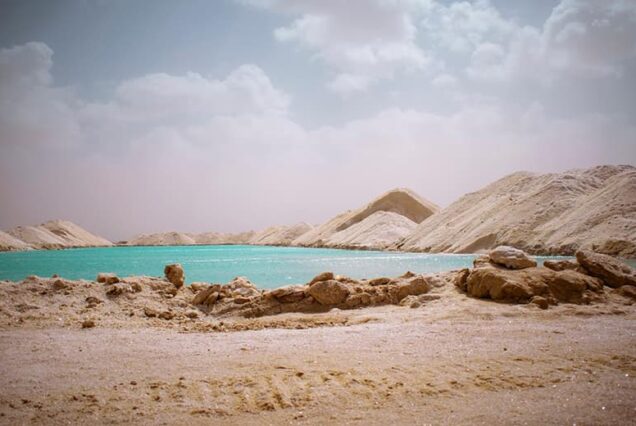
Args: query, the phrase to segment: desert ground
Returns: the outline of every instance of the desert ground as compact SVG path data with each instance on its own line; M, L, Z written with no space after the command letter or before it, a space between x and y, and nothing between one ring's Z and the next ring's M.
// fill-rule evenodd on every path
M212 318L205 316L170 320L146 316L131 304L118 311L103 302L96 324L82 329L82 318L63 308L63 293L34 309L20 305L22 314L9 316L11 297L3 295L0 337L0 424L136 423L141 424L480 424L633 424L636 414L636 312L632 300L605 287L605 302L580 305L561 303L544 310L533 304L509 304L469 297L450 285L431 289L418 308L391 305L351 310L332 309L321 313L290 313L253 318ZM65 297L72 305L72 295Z

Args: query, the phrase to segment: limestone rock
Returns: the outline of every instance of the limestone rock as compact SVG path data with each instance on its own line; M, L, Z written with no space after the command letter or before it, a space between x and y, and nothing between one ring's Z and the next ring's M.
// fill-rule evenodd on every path
M426 280L421 276L417 276L404 283L398 284L398 295L397 293L398 300L402 300L404 298L408 296L414 295L415 296L426 293L430 290L430 286Z
M325 281L319 281L309 287L309 294L317 300L321 305L336 305L341 303L346 299L350 292L348 286L335 280L329 280Z
M573 270L577 271L582 272L580 265L574 260L548 260L544 261L543 266L554 271Z
M489 254L490 261L496 264L504 266L510 269L522 269L536 266L537 265L536 261L532 259L523 251L510 246L499 246L492 250Z
M479 268L471 271L466 281L466 292L474 297L518 303L526 303L536 296L540 296L550 300L573 303L587 303L596 298L600 298L602 294L602 284L600 280L577 272L568 270L559 272L544 268L529 268L521 270L510 270L491 268Z
M173 284L177 289L181 288L185 282L185 274L183 269L180 264L170 264L165 266L164 271L167 280Z
M307 296L307 288L304 286L290 285L278 288L269 292L269 295L275 298L282 303L292 303L299 302Z
M308 284L310 286L318 282L332 280L334 279L334 274L331 272L324 272L314 277Z
M576 253L576 257L578 262L589 274L602 280L607 286L615 288L627 285L636 286L636 272L633 268L610 256L582 250Z
M96 282L101 283L108 284L112 284L119 283L120 279L113 273L99 273L96 278Z

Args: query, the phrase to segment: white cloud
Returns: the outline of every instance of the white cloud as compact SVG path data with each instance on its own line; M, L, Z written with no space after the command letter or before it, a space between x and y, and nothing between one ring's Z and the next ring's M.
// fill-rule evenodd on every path
M430 59L416 43L417 30L411 16L414 2L408 1L364 0L352 0L345 2L324 0L282 1L256 2L261 6L297 16L291 24L274 30L274 35L279 42L296 43L310 51L334 71L336 77L327 86L337 92L346 93L365 90L379 80L392 78L398 73L427 69L430 64Z

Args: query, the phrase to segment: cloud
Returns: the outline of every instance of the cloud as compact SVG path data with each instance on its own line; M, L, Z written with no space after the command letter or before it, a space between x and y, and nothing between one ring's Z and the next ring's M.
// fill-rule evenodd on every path
M284 43L295 43L315 54L316 58L327 64L335 74L334 78L327 86L336 92L345 94L365 90L380 80L393 78L396 74L427 69L430 64L430 59L416 43L417 30L411 16L412 2L404 1L362 0L353 0L345 2L317 0L287 1L249 2L252 4L289 14L295 17L291 24L276 29L273 34L277 40Z
M43 43L32 42L24 45L0 50L0 122L0 146L30 146L34 145L47 146L51 145L68 146L76 143L79 136L79 129L74 118L74 100L72 92L66 89L51 87L52 50Z
M594 0L564 0L554 8L542 28L513 24L503 25L500 16L498 25L495 19L489 30L484 29L472 51L470 64L466 71L467 75L476 80L514 82L533 80L548 85L561 79L614 77L622 75L627 62L636 58L636 3L626 0L613 0L601 2ZM466 5L467 10L476 13L477 7ZM495 9L485 2L480 8Z
M562 1L541 29L506 20L488 1L445 4L421 0L357 2L269 0L258 5L290 15L290 21L275 32L279 41L306 49L334 72L327 86L340 94L364 92L370 108L362 115L342 119L339 125L311 127L300 125L289 94L274 85L266 73L256 65L244 64L226 75L152 73L123 81L100 101L86 100L70 89L56 85L51 76L52 50L42 43L31 43L0 51L0 192L2 196L1 227L60 217L74 220L112 238L128 238L134 233L171 230L192 231L235 231L303 220L318 223L345 209L355 207L391 187L408 186L430 200L445 205L462 195L506 174L522 169L547 172L602 163L635 163L633 108L611 112L595 97L583 111L574 96L587 90L589 78L623 90L634 51L627 41L633 30L633 12L629 2ZM407 105L396 95L389 108L382 93L392 78L400 90L424 102ZM411 71L422 79L396 79ZM327 108L317 99L316 110ZM551 90L535 90L538 83Z

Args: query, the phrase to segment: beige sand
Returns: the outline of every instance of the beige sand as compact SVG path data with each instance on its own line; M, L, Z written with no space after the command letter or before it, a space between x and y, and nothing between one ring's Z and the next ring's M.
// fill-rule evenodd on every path
M0 231L0 251L26 250L31 248L30 245L19 239L5 232Z
M420 223L438 211L439 207L432 203L423 199L413 192L407 189L402 188L389 191L372 201L368 204L355 210L342 213L334 218L299 237L291 244L302 246L330 246L329 240L335 234L363 221L377 212L391 212L396 213L416 223ZM369 237L373 238L373 227L366 232ZM400 221L399 226L404 226Z
M45 295L4 283L14 289L14 294L3 294L0 304L0 423L59 424L63 423L220 424L277 424L293 422L304 424L428 424L627 424L634 419L636 404L636 311L632 300L607 289L607 302L589 305L560 304L545 311L533 305L511 305L469 298L450 285L435 289L420 309L392 306L312 314L286 314L254 319L205 317L162 319L144 315L143 306L160 301L152 295L127 302L106 302L85 310L84 292L69 292L61 285L50 284L56 290ZM94 318L95 328L81 329L83 320ZM160 302L181 306L179 296ZM82 291L91 292L97 284L87 282Z
M609 254L636 258L636 168L629 166L601 166L585 170L575 170L563 173L539 175L523 172L508 176L476 192L464 196L447 208L420 224L412 234L395 246L401 250L414 251L469 253L492 248L498 245L510 245L535 253L571 254L578 248L592 248Z
M6 233L23 242L27 246L19 248L50 249L80 247L89 247L112 246L113 243L103 238L93 234L72 222L60 220L52 220L40 225L34 226L19 226L8 231Z

